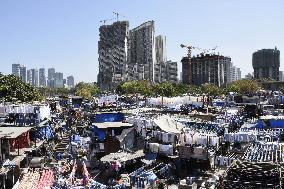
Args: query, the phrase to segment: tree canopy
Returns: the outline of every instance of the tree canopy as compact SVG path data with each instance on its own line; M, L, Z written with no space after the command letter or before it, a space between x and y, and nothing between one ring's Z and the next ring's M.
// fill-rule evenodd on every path
M235 81L228 85L227 90L229 92L235 92L241 94L252 94L256 92L261 88L258 82L254 80L251 80L246 79L242 80L239 80Z
M86 99L91 99L92 96L97 95L100 91L99 87L96 84L92 83L87 83L82 82L78 83L75 87L75 95L80 96Z
M43 99L42 95L41 94L37 88L29 84L24 82L18 77L14 75L4 75L0 74L0 98L6 99L4 100L9 102L14 101L28 102L35 101L39 101Z

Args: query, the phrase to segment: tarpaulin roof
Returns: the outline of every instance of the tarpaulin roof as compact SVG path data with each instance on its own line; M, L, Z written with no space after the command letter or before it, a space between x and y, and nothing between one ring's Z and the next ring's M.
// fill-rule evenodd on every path
M104 122L100 123L93 123L93 125L94 125L98 128L100 129L113 128L127 127L131 127L132 125L132 124L121 122Z
M158 117L158 118L154 120L154 123L162 130L169 133L181 133L181 129L183 128L183 125L180 123L174 120L168 116L162 116Z
M101 161L106 162L110 162L114 161L125 162L129 160L130 160L142 157L145 155L143 151L144 150L138 150L138 151L131 153L124 152L120 152L112 153L101 158Z

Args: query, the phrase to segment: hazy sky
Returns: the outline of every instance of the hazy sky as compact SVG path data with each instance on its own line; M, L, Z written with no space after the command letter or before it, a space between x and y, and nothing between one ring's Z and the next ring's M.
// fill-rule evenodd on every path
M230 56L234 64L242 69L242 75L252 71L251 61L253 51L264 48L277 48L284 52L284 0L278 0L100 0L0 0L0 72L11 73L11 64L15 62L25 65L29 68L53 67L67 75L74 75L76 81L96 81L98 70L98 60L97 45L99 38L98 32L101 20L115 17L113 11L121 13L120 20L130 20L130 29L148 20L155 20L156 35L162 34L167 36L167 59L180 62L181 57L186 55L186 50L179 47L181 43L190 43L201 48L211 48L218 45L217 51L226 56ZM284 68L282 63L280 70Z

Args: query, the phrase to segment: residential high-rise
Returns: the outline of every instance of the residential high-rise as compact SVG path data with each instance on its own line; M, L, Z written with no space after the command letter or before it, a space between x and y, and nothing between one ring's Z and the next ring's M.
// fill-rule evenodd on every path
M129 36L129 47L128 45L129 51L128 58L129 62L128 69L128 79L131 80L147 80L153 82L154 80L154 66L156 61L155 44L155 38L154 34L155 32L154 21L148 21L137 27L131 30L130 29Z
M56 72L54 75L54 87L57 88L63 88L64 86L63 77L63 73L59 72Z
M54 68L50 68L48 69L48 73L47 86L50 88L54 88L55 86L54 85L54 81L55 69Z
M30 69L31 70L27 70L27 83L32 84L32 70Z
M237 68L237 79L235 80L240 80L241 78L241 72L240 68Z
M69 89L72 88L76 87L75 86L74 77L72 76L68 76L67 79L67 85Z
M155 38L155 45L156 59L156 63L158 63L165 62L166 60L166 37L161 35L160 35Z
M283 71L279 71L279 81L284 81L284 78Z
M22 65L20 67L20 77L23 82L27 82L27 74L26 67Z
M224 82L227 84L231 83L233 81L232 77L233 63L229 61L229 63L228 61L225 65L224 63Z
M178 83L178 67L177 62L167 61L165 62L163 62L155 64L155 81L156 83L165 82L167 81L173 83Z
M280 56L280 51L275 47L275 49L263 49L253 53L252 62L253 67L254 71L254 78L257 79L263 79L268 78L273 79L278 81L279 79Z
M45 87L46 85L46 80L45 69L44 68L40 68L39 71L39 87Z
M12 74L16 76L20 77L20 66L22 65L18 64L12 64Z
M127 68L127 57L128 49L127 49L129 30L129 25L128 21L119 21L109 25L102 25L99 30L100 32L100 39L98 43L99 65L98 83L102 91L115 89L117 85L121 82L126 80Z
M31 69L32 80L31 84L36 87L40 86L39 85L39 78L38 69Z

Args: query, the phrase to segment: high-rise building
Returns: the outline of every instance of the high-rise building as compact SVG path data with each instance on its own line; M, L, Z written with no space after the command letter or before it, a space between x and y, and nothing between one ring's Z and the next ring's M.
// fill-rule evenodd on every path
M232 73L233 63L231 62L226 62L228 63L224 64L224 81L227 85L228 84L232 82Z
M39 85L39 78L38 69L31 69L32 80L31 84L36 87L40 86Z
M72 76L68 76L67 79L67 86L70 90L70 88L74 88L75 86L74 77Z
M205 83L211 83L216 85L219 86L227 84L225 78L225 73L226 71L225 66L226 64L230 64L232 58L219 55L212 54L206 54L200 56L192 57L191 61L192 71L192 84L197 85L201 85Z
M56 72L54 75L54 87L57 88L63 88L64 86L63 77L63 73L59 72Z
M54 88L55 86L54 80L55 70L54 68L50 68L48 69L48 73L47 86L50 88Z
M23 82L26 82L27 78L25 77L27 76L26 73L27 75L26 71L26 67L22 65L18 64L12 64L12 74L16 76L20 77Z
M12 74L16 76L20 77L20 66L22 65L18 64L12 64Z
M279 71L279 81L284 81L284 78L283 71Z
M46 85L46 80L45 69L44 68L40 68L39 71L39 87L45 87Z
M31 70L27 70L27 83L32 84L32 70L30 69Z
M158 63L158 64L162 62L165 62L166 60L166 37L161 35L160 35L155 38L155 45L156 59L156 63Z
M20 77L23 82L26 82L27 80L27 74L26 67L22 65L20 67Z
M102 91L112 90L115 89L117 85L121 82L126 80L127 62L127 53L128 49L127 49L129 30L129 25L128 21L119 21L109 25L102 25L99 30L100 32L100 39L98 43L99 65L98 83Z
M147 80L153 82L154 80L154 66L156 61L155 44L155 38L154 34L155 32L154 21L148 21L133 29L129 31L129 44L128 48L129 48L128 58L129 62L128 69L128 79L131 80Z
M237 79L235 80L241 80L242 76L241 78L241 72L240 68L237 68Z
M254 78L257 79L263 79L268 78L273 79L278 81L279 79L280 56L280 51L275 47L275 49L263 49L253 53L252 62L253 67L254 71Z
M158 83L165 82L167 81L173 83L178 83L178 67L177 62L167 61L165 62L163 62L155 64L155 82Z

